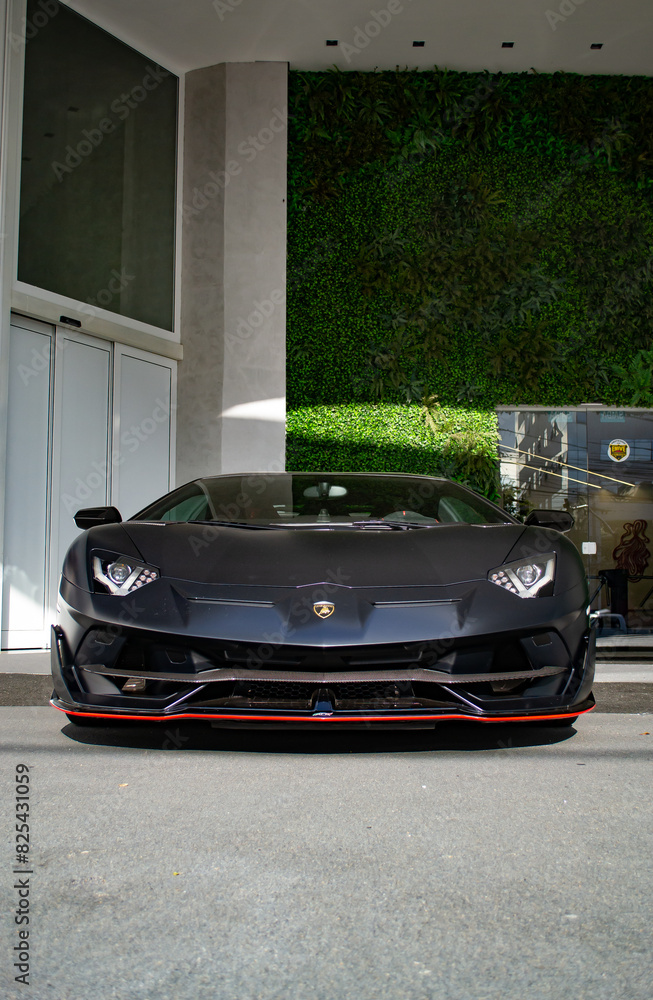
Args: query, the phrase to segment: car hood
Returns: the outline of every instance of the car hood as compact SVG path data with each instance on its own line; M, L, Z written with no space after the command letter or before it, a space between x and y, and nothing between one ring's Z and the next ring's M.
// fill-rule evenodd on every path
M116 546L127 535L145 562L157 567L163 577L200 583L248 586L295 587L331 582L347 587L435 586L484 579L489 569L502 563L526 529L518 524L484 526L474 525L454 525L396 531L365 529L303 529L295 528L267 530L182 523L160 524L133 521L90 531L89 547L111 547L110 538L114 534Z

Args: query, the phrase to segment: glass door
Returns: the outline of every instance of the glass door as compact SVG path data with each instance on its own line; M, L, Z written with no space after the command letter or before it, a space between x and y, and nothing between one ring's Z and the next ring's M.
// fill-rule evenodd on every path
M595 544L588 563L590 575L605 583L596 603L602 632L653 633L653 560L651 556L653 536L653 461L652 456L653 412L644 410L601 410L587 412L588 448L588 464L601 488L593 492L589 509L588 536Z
M504 506L512 512L525 517L534 508L565 509L573 515L576 524L568 536L581 552L593 596L592 609L601 635L653 633L653 411L630 409L620 410L589 406L564 410L520 409L499 411L501 478Z
M2 605L2 649L40 648L48 641L47 600L48 550L49 443L51 432L51 404L54 330L51 326L34 321L26 323L19 317L13 317L10 331L8 397Z
M57 329L57 355L55 369L54 440L51 510L51 527L50 542L51 564L50 609L51 621L55 621L55 609L62 563L68 547L79 532L74 522L74 515L79 508L103 506L109 503L111 480L110 450L111 438L112 343L69 330Z

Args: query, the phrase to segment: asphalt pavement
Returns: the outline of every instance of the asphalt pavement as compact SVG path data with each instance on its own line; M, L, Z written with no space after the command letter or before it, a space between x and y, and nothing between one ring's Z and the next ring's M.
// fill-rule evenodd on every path
M640 662L598 663L597 709L564 730L515 725L441 724L435 730L410 733L288 733L232 732L192 724L96 729L76 727L48 706L47 654L0 654L3 843L15 844L15 775L29 767L29 869L6 851L0 893L5 914L0 944L0 996L9 1000L491 1000L652 1000L653 834L651 791L653 666ZM14 981L16 949L25 947L14 918L29 879L29 985Z

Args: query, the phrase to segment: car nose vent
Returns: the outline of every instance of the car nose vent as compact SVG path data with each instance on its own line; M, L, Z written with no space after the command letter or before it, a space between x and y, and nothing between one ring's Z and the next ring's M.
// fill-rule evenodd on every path
M256 667L266 664L272 668L281 667L299 668L306 657L304 650L299 652L291 647L277 647L269 643L265 643L258 646L249 646L234 644L227 645L222 652L223 659L229 663L252 667Z
M552 639L550 633L542 633L533 636L533 643L537 646L543 646L552 644Z
M111 646L116 638L116 634L109 631L95 630L94 637L96 642L102 645Z
M371 668L385 666L409 666L421 661L424 656L424 650L419 648L410 650L405 648L401 650L383 651L370 650L364 657L359 655L344 658L349 667L367 667Z
M142 678L129 678L122 686L122 692L130 694L136 694L144 692L147 686L147 681Z
M425 608L451 605L461 603L462 598L451 598L449 599L417 600L373 601L374 608Z

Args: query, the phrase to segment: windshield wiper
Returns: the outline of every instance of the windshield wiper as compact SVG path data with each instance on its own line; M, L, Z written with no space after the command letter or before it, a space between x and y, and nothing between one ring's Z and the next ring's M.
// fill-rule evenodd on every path
M191 519L184 523L204 524L209 525L235 527L257 529L272 529L282 527L282 525L266 523L263 524L246 521L238 521L211 519Z
M427 522L388 520L381 518L371 518L363 520L351 522L353 526L363 528L367 526L377 527L387 527L391 530L398 530L396 529L406 530L414 528L424 528L436 526L437 522Z
M279 523L256 523L248 521L238 521L211 519L191 519L184 523L233 527L242 528L271 530L291 528L295 529L318 528L338 529L361 528L384 528L388 530L406 530L431 527L438 523L376 519L370 518L365 520L355 521L322 521L308 522L286 521Z

